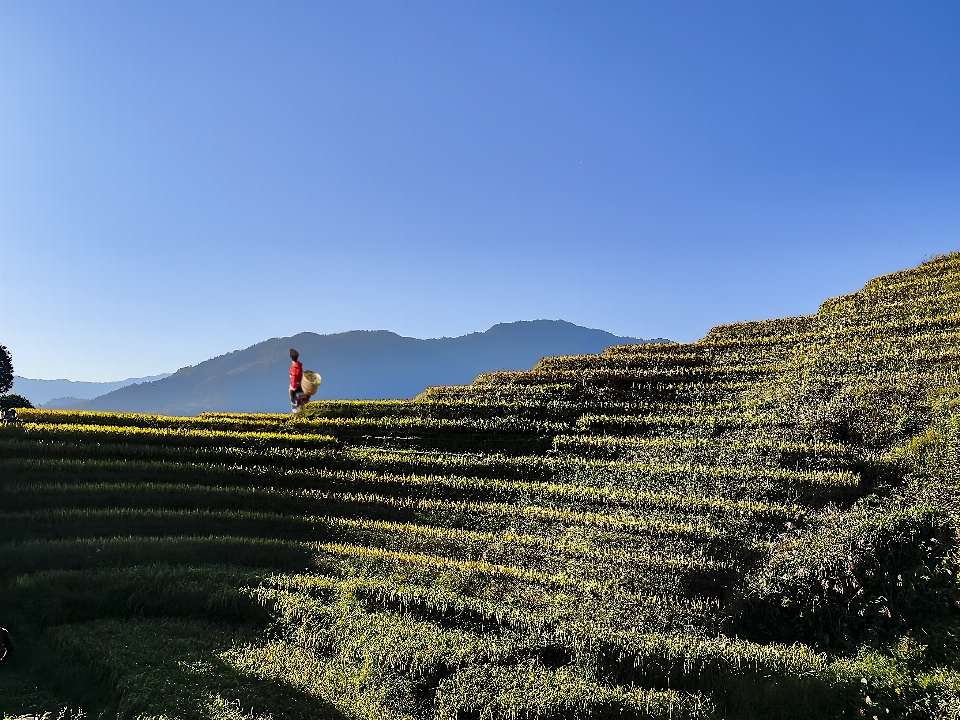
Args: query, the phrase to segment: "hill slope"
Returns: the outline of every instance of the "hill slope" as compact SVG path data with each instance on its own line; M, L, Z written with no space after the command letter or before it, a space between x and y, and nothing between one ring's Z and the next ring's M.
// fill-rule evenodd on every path
M827 301L814 316L720 326L697 343L618 346L599 354L545 358L530 371L486 373L466 386L430 388L412 401L316 403L305 416L210 414L199 419L21 410L22 425L1 431L0 607L25 648L0 679L5 712L21 712L73 702L111 717L464 719L471 718L956 718L960 703L958 562L960 254L871 281L860 293Z
M422 340L400 336L386 331L357 331L328 335L305 333L285 338L276 338L182 369L158 382L125 387L80 405L75 409L191 415L205 411L280 412L290 409L285 389L288 380L289 348L297 348L306 367L320 372L324 380L317 398L411 398L429 384L454 384L468 382L478 374L488 370L528 368L545 355L597 352L613 344L640 341L559 321L541 320L498 324L488 330L459 337Z

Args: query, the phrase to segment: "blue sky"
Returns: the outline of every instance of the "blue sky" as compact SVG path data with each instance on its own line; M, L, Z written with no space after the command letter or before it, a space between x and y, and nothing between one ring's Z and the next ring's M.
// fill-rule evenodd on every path
M18 375L100 381L165 372L275 336L384 328L415 337L453 336L520 319L559 318L625 335L694 340L718 323L810 313L827 297L856 290L870 277L918 264L932 255L960 248L960 8L957 2L753 2L465 0L350 2L0 0L0 342L12 350Z

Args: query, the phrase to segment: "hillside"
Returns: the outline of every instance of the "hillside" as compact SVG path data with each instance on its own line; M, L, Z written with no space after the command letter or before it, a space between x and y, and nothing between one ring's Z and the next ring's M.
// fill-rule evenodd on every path
M718 326L696 344L617 345L597 354L543 358L532 370L485 373L468 385L431 387L411 401L319 401L304 416L213 413L194 418L20 410L20 425L0 429L0 622L16 631L20 649L0 675L1 710L10 715L70 705L106 717L464 720L503 718L960 718L958 550L960 469L960 253L871 281L860 292L826 301L813 316Z
M324 379L317 399L368 399L411 398L431 384L460 384L469 382L480 373L491 370L528 368L546 355L596 353L611 345L626 342L644 342L560 321L537 320L498 324L485 331L453 338L423 339L403 337L387 331L356 331L327 335L303 333L290 337L276 338L181 369L161 381L128 386L78 405L73 409L189 415L211 411L248 412L283 412L289 409L287 390L290 347L297 348L306 367L321 373Z

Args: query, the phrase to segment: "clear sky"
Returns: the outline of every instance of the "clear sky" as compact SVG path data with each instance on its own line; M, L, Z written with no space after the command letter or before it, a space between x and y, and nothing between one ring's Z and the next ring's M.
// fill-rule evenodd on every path
M414 337L453 336L520 319L559 318L625 335L694 341L716 323L813 313L824 298L856 290L868 279L960 247L960 2L944 2L756 2L461 0L363 2L0 0L0 342L12 350L18 375L98 381L167 372L274 336L383 328Z

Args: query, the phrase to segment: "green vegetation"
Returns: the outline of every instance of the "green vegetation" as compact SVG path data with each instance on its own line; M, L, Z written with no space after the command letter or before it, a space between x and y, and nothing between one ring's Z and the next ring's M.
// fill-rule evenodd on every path
M14 630L18 649L0 670L0 709L5 717L39 713L129 718L459 720L577 718L960 718L960 254L868 282L860 292L826 301L815 316L719 326L697 343L614 347L599 355L546 358L530 371L487 373L468 386L431 388L412 401L313 402L298 416L210 413L194 418L23 409L0 432L0 622Z
M0 345L0 420L5 419L8 415L12 415L11 410L18 408L33 408L32 404L25 398L17 394L10 394L9 391L12 387L14 382L14 370L11 355L5 346Z

